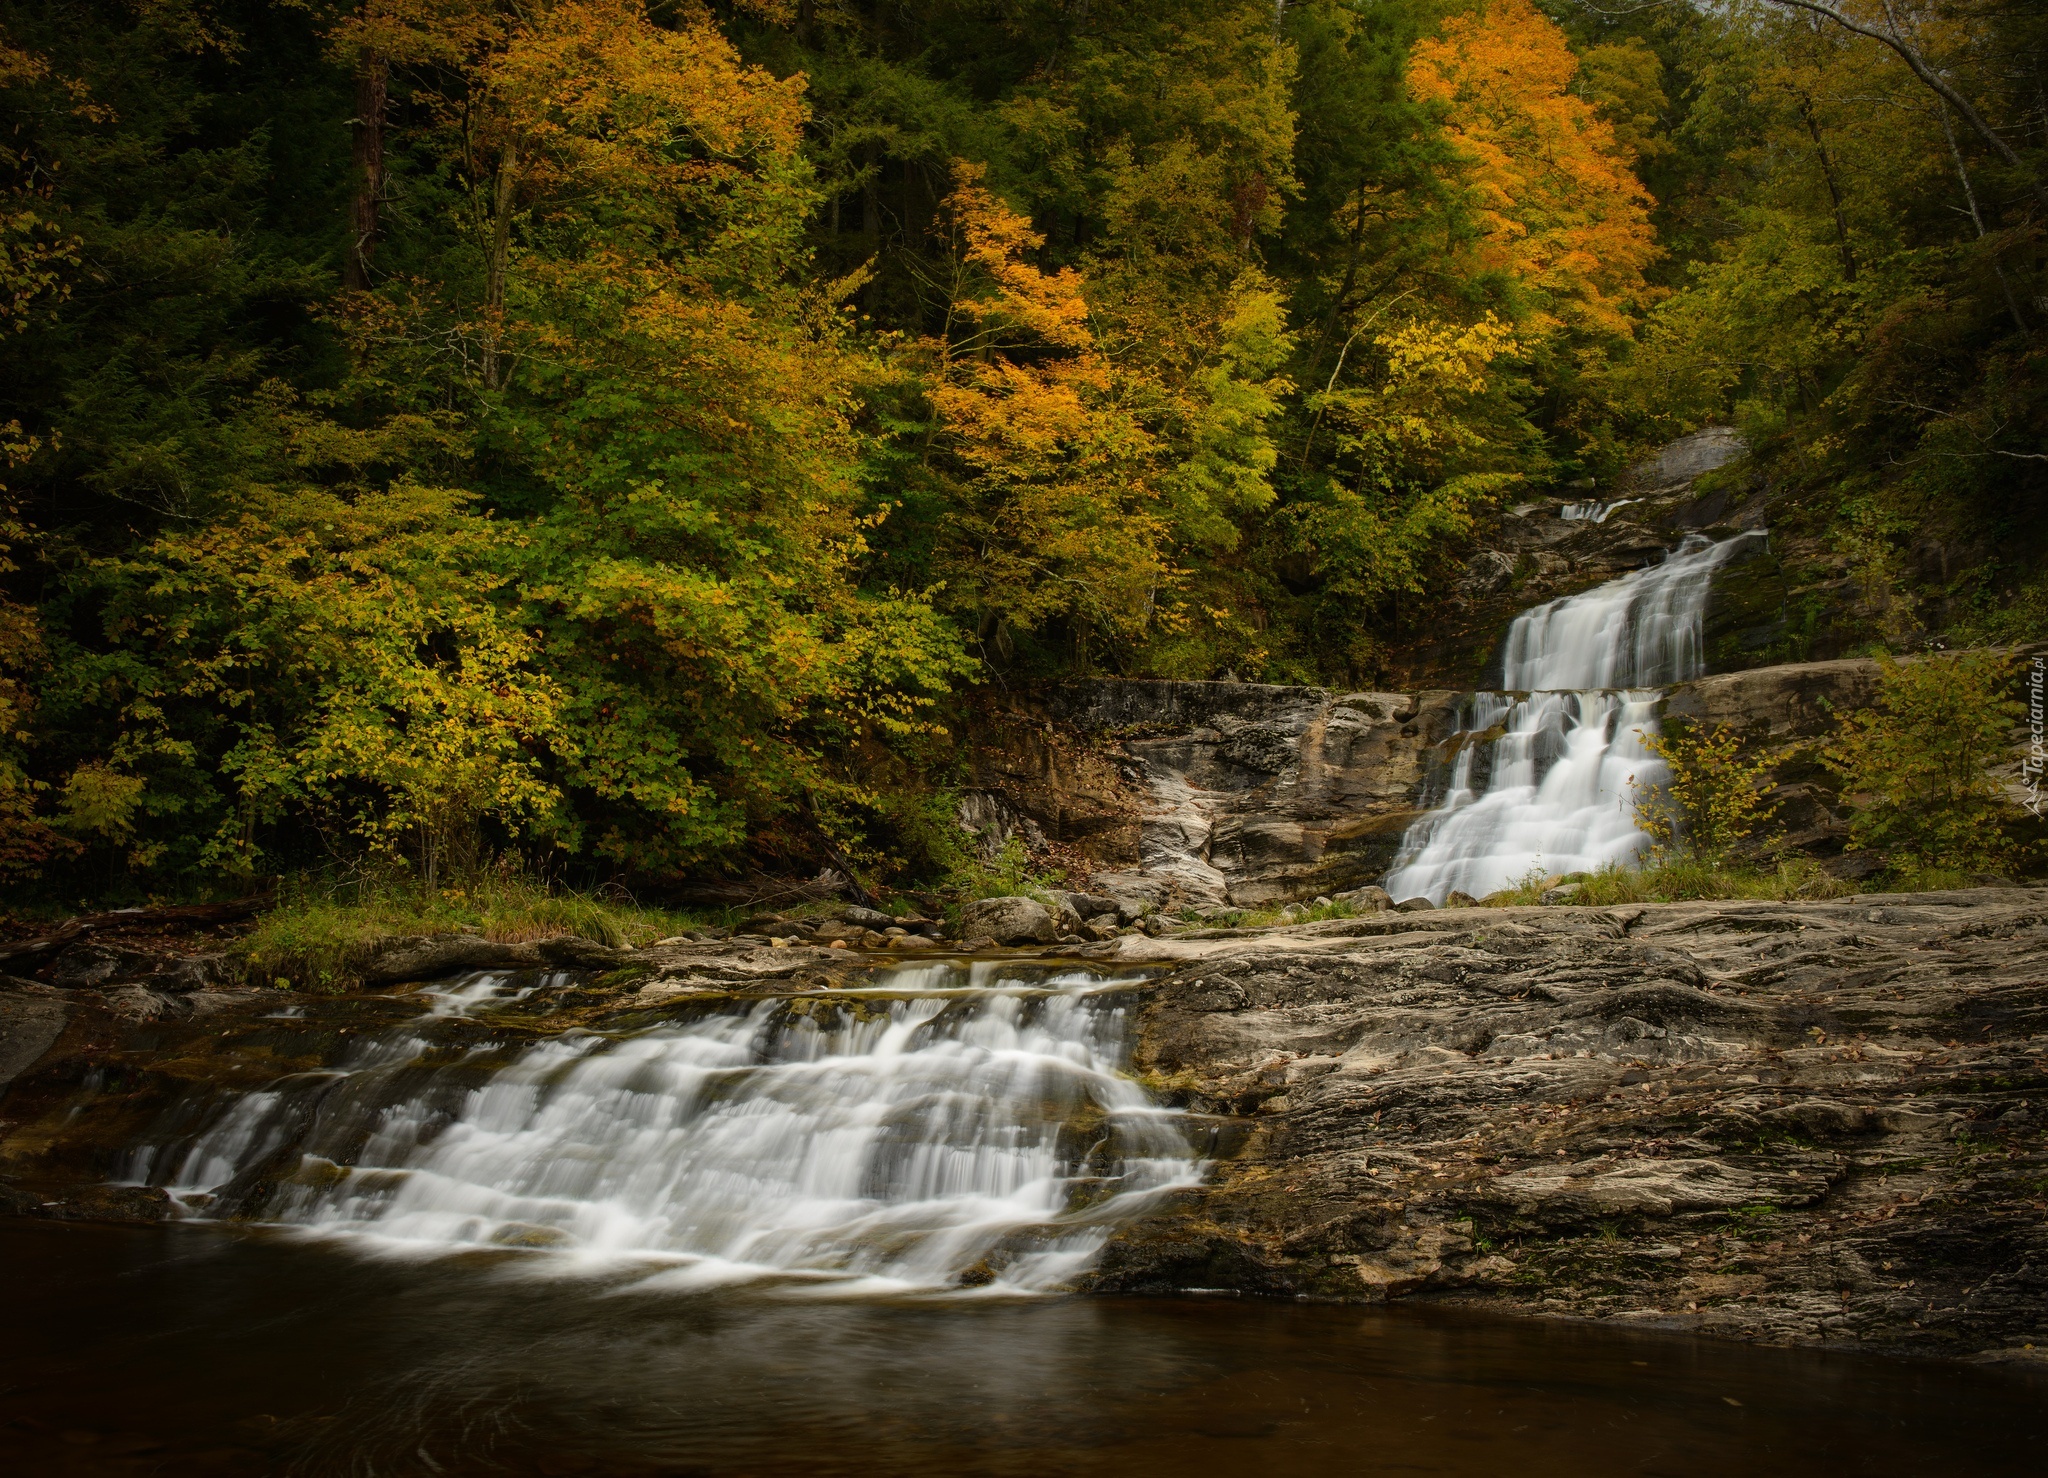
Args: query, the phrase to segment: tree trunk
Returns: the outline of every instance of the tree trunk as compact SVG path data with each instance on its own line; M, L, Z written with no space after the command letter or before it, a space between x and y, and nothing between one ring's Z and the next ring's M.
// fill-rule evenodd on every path
M486 292L486 321L483 351L483 378L488 388L498 389L502 380L501 341L512 210L517 188L517 158L515 149L507 146L494 181Z
M1826 149L1810 98L1802 97L1798 108L1814 144L1830 197L1838 236L1838 247L1846 282L1855 283L1857 276L1856 263L1850 240L1841 194L1830 157Z
M384 126L388 97L388 59L367 46L359 53L356 76L356 115L353 121L352 171L355 184L350 213L350 238L344 265L344 286L351 290L365 290L369 285L370 260L378 231L381 201L384 189Z
M1978 240L1982 240L1988 233L1974 188L1965 164L1946 104L1938 99L1937 104L1944 134ZM1993 256L1990 264L1998 280L2010 315L2017 329L2022 333L2027 332L2027 325L2001 263Z
M1954 108L2003 162L2016 171L2028 184L2036 200L2048 211L2048 184L2032 170L2008 143L1998 134L1967 99L1936 72L1932 65L1912 46L1893 31L1883 31L1862 24L1816 0L1768 0L1771 4L1797 9L1828 18L1852 32L1880 42L1898 55L1921 82Z

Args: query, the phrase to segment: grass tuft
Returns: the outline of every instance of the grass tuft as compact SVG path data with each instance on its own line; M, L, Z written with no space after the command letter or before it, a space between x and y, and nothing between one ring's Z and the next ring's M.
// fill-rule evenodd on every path
M638 946L728 919L725 915L649 908L568 890L553 889L516 875L492 874L475 883L429 893L409 881L388 879L300 880L283 890L278 907L260 918L251 932L235 948L252 982L321 990L347 989L383 943L395 937L473 932L494 941L518 943L565 936L589 939L613 947Z
M1599 906L1634 903L1732 899L1806 900L1844 896L1858 889L1831 876L1811 860L1788 861L1771 870L1708 863L1693 859L1673 859L1644 869L1611 866L1595 873L1559 877L1536 871L1480 901L1487 906L1526 906L1540 904L1544 893L1563 882L1579 883L1579 891L1564 902L1570 905Z

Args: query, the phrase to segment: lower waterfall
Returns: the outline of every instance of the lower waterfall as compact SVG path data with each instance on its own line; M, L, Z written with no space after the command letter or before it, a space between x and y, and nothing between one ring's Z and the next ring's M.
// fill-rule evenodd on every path
M1468 695L1439 804L1409 828L1384 885L1396 900L1422 896L1440 904L1455 890L1480 898L1533 872L1565 874L1632 862L1650 843L1634 822L1636 788L1662 782L1666 770L1642 738L1656 731L1659 688L1698 677L1704 670L1703 625L1713 572L1762 533L1751 531L1717 543L1692 533L1662 562L1582 593L1525 611L1513 621L1502 648L1502 690Z
M424 993L429 1013L356 1046L330 1069L293 1075L210 1107L197 1125L169 1125L132 1156L127 1178L166 1187L190 1209L222 1210L401 1251L544 1248L576 1267L604 1258L649 1262L648 1281L673 1288L756 1281L842 1293L963 1287L1032 1292L1057 1287L1089 1264L1114 1228L1166 1189L1196 1183L1202 1170L1177 1120L1119 1072L1126 1008L1115 992L1135 979L1022 962L919 964L878 973L875 986L717 1008L620 1035L575 1030L525 1045L450 1041L449 1024L535 989L535 977L481 976Z

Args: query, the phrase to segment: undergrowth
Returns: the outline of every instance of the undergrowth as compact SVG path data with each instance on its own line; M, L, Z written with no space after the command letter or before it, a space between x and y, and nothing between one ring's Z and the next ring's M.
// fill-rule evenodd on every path
M1564 901L1571 905L1602 906L1632 903L1730 899L1808 900L1838 897L1858 890L1855 886L1832 877L1811 860L1786 861L1771 870L1681 857L1638 869L1614 865L1593 873L1580 873L1561 878L1535 871L1480 901L1487 906L1537 905L1545 892L1561 883L1578 883L1578 891Z
M279 902L235 948L252 980L316 988L337 988L348 984L381 943L397 936L473 933L490 940L516 943L563 936L579 937L611 946L642 945L704 926L728 922L725 912L647 908L629 900L549 887L519 874L489 873L461 885L431 891L401 877L297 878L281 889Z

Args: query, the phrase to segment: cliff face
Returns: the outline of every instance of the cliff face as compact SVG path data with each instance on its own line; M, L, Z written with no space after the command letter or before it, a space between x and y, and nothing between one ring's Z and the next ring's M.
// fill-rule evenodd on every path
M1097 679L990 695L969 730L973 785L962 818L992 845L1013 831L1062 845L1090 871L1095 891L1168 906L1257 907L1335 893L1383 878L1409 825L1441 799L1456 750L1461 695L1498 685L1500 638L1517 613L1643 568L1689 531L1725 536L1768 524L1768 490L1730 466L1743 450L1732 430L1713 428L1675 442L1631 472L1600 501L1532 501L1505 511L1449 596L1431 609L1429 640L1396 651L1390 665L1408 681L1400 691L1346 691L1236 683ZM1768 665L1773 656L1805 656L1834 645L1840 579L1804 606L1794 599L1788 562L1769 540L1745 540L1715 569L1703 631L1710 677L1672 692L1670 714L1732 725L1771 752L1789 846L1832 859L1845 835L1809 747L1842 710L1867 706L1875 690L1876 664L1854 660Z
M2048 927L2048 890L2006 889L1790 904L1679 904L1614 909L1467 909L1254 931L1217 931L1118 945L1177 961L1146 994L1137 1064L1158 1092L1197 1111L1218 1163L1211 1180L1118 1235L1095 1281L1105 1291L1205 1287L1354 1300L1417 1295L1777 1341L1859 1342L1944 1352L2048 1350Z
M981 720L972 737L974 781L982 793L1091 864L1094 890L1161 903L1253 907L1328 894L1379 880L1408 825L1438 799L1452 755L1460 694L1439 689L1405 693L1338 693L1316 688L1102 679L1017 694ZM1868 658L1717 673L1671 690L1666 715L1732 727L1772 759L1788 846L1825 858L1839 858L1847 832L1810 747L1844 712L1870 705L1879 667Z
M1100 892L1158 903L1253 906L1355 887L1383 874L1422 794L1430 746L1453 732L1456 695L1357 693L1244 684L1102 680L1054 686L1026 696L980 730L975 743L975 782L1027 815L1053 840L1071 845L1097 867L1091 884Z

